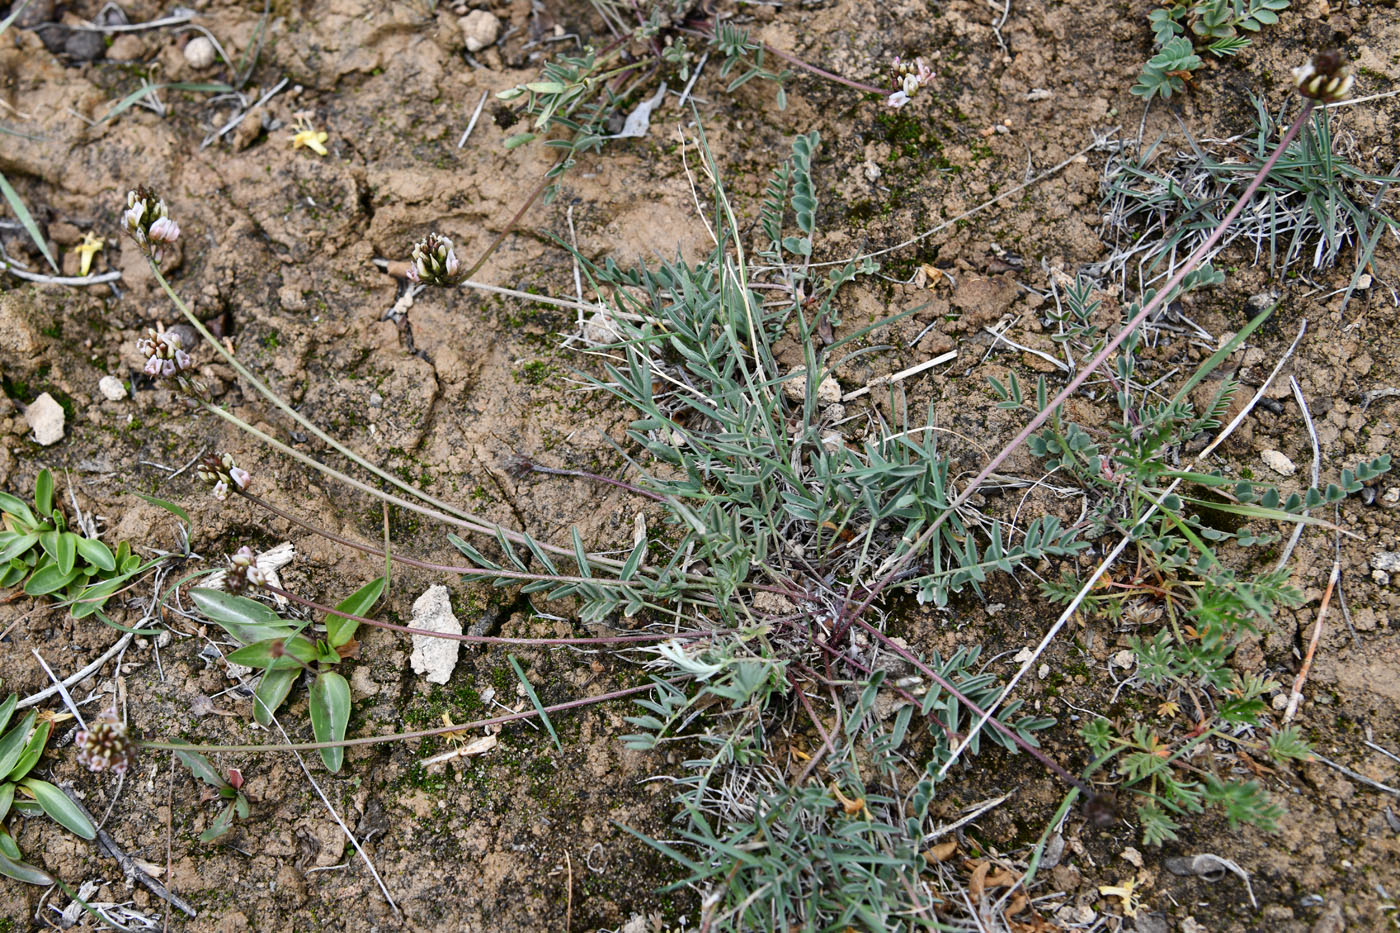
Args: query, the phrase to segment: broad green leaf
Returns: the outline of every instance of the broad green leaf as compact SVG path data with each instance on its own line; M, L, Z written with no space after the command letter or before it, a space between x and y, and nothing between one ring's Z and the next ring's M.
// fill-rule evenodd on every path
M76 540L76 547L78 554L91 565L104 572L110 573L116 571L116 563L115 556L107 545L100 540L78 536Z
M24 534L11 532L5 534L6 536L0 544L0 563L7 562L27 552L39 542L39 534Z
M13 516L26 526L31 529L38 525L38 521L23 501L7 493L0 493L0 510Z
M228 787L228 783L207 757L200 753L189 750L176 750L175 755L191 772L195 777L216 788Z
M22 778L34 767L42 753L52 728L52 721L46 721L39 724L33 732L15 764L4 777L9 780L18 780Z
M41 868L11 858L0 852L0 874L21 882L45 886L55 884L56 879Z
M43 516L49 516L53 510L53 478L51 472L46 468L40 471L36 479L35 492L35 503L38 513Z
M383 592L386 578L380 577L363 586L335 607L339 611L364 617L377 602ZM333 647L339 647L349 642L353 638L359 622L329 613L325 621L327 632L327 642Z
M315 645L301 635L288 638L277 637L262 640L238 649L228 655L227 660L233 663L266 670L297 670L317 659Z
M0 736L0 781L4 780L19 761L24 751L29 736L37 715L37 711L31 710L22 721Z
M227 631L242 644L250 644L270 638L286 638L296 633L297 629L287 624L267 605L245 597L207 588L195 588L190 591L191 597L200 611Z
M265 673L254 693L254 720L265 727L271 724L272 716L285 700L300 673L300 668L296 670L273 670Z
M24 589L27 595L40 596L52 594L64 588L79 575L75 566L65 573L54 561L47 561L32 575L26 583Z
M350 688L344 677L334 672L324 672L318 676L312 687L310 699L310 713L314 734L318 742L340 741L344 739L349 717L351 702ZM321 756L328 770L334 773L339 771L343 762L344 747L321 748Z
M3 703L0 703L0 732L3 732L9 721L18 702L18 697L16 693L11 693Z
M7 817L14 797L14 788L15 786L13 782L4 782L0 784L0 824Z
M65 532L57 536L57 553L54 558L60 571L65 574L70 573L76 567L77 546L78 536L71 532Z
M31 792L46 814L61 825L83 838L89 840L95 839L97 832L96 828L80 808L61 790L53 784L38 779L30 778L21 782L21 786Z
M0 826L0 853L9 858L17 861L21 859L22 855L14 838L3 826ZM11 794L13 797L13 785L10 784Z
M86 587L77 595L71 605L70 614L75 619L84 618L101 610L107 599L125 584L128 578L126 574L115 579L111 579Z
M16 217L55 272L60 272L59 268L45 239L23 201L3 173L0 173L0 192L9 204Z
M198 841L206 843L216 840L229 831L232 825L234 813L234 805L230 802L198 838Z

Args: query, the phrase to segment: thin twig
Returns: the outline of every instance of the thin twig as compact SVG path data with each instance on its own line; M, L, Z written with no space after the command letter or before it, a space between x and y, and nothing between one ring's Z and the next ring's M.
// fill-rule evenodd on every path
M239 751L244 752L305 751L327 748L362 746L429 737L485 727L535 717L539 713L534 709L466 723L420 730L336 741L282 744L220 745L162 742L142 742L143 747L155 749L219 752ZM656 689L655 682L545 707L542 712L555 713L621 698Z
M477 105L461 138L460 138L456 148L460 150L468 140L475 126L489 95L489 91L483 91L482 97Z
M1327 586L1322 598L1312 636L1301 668L1294 682L1291 694L1282 719L1285 724L1293 720L1303 696L1302 690L1310 670L1320 638L1326 612L1340 573L1340 561L1334 560Z
M1174 492L1183 480L1177 478L1156 501L1152 502L1112 550L1098 565L1048 631L1034 651L987 709L983 718L978 721L940 769L939 776L943 776L979 733L987 721L1005 701L1015 687L1036 662L1103 576L1135 537L1136 530L1143 525L1158 511L1161 501ZM1291 357L1306 332L1307 322L1305 319L1292 343L1251 399L1210 444L1193 458L1192 465L1202 463L1214 449L1233 433L1252 409L1256 406L1285 364Z
M1314 751L1311 757L1337 770L1352 779L1356 780L1381 791L1400 796L1400 789L1395 788L1379 782L1344 766Z
M100 657L62 682L64 688L73 687L97 671L108 661L123 651L135 635L128 631L119 640ZM15 709L22 709L42 702L59 691L59 687L54 685L19 701Z
M54 687L63 699L64 703L82 729L86 730L87 726L83 716L64 685L54 674L37 649L31 648L32 653L38 661L43 670L53 683Z
M51 276L31 272L18 268L11 262L0 262L0 272L6 272L20 279L41 284L51 284L69 286L82 286L100 284L116 281L122 278L122 271L114 270L98 275L81 277L59 276Z
M1296 377L1290 376L1290 383L1295 400L1299 407L1309 436L1313 454L1311 476L1312 488L1319 488L1320 481L1321 454L1319 440L1311 414ZM1305 525L1301 522L1296 524L1279 560L1275 567L1275 571L1280 571L1286 566L1303 532ZM1304 509L1302 514L1306 516L1310 510Z

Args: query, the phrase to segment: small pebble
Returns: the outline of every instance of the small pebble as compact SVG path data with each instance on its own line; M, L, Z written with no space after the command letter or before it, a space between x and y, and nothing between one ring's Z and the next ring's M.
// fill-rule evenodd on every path
M111 45L107 48L106 57L109 61L122 62L138 61L144 59L147 53L145 43L138 35L126 33L115 37Z
M35 441L40 445L47 446L61 441L64 435L65 413L61 405L47 392L40 395L25 411L25 418L33 432Z
M1263 450L1261 454L1261 459L1270 469L1282 476L1292 476L1296 471L1296 465L1284 454L1276 450Z
M210 39L204 36L195 36L184 46L184 57L191 66L197 69L203 69L212 65L216 58L216 50Z
M1111 666L1119 667L1126 670L1132 668L1135 662L1135 656L1132 650L1127 649L1123 649L1114 654L1111 660Z
M127 391L123 383L114 376L108 375L101 378L98 387L103 396L110 401L121 401L127 397Z
M498 39L501 28L499 17L488 11L477 9L470 12L459 20L460 25L468 52L477 52L494 44Z
M73 30L66 39L64 45L64 53L75 62L87 62L102 58L106 47L101 33L84 30Z

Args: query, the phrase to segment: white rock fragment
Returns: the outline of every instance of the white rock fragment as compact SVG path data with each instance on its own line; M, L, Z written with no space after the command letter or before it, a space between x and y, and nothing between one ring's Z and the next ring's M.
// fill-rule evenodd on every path
M413 646L410 662L414 672L425 675L428 681L439 684L447 683L458 660L459 641L414 634L412 638ZM448 588L434 584L413 603L412 627L453 635L462 635L462 625L452 612Z
M1030 646L1025 646L1012 658L1012 662L1018 664L1023 664L1033 659L1035 655Z
M204 36L195 36L184 47L184 57L191 66L197 69L203 69L212 65L216 57L216 50L211 40Z
M1050 666L1046 663L1042 663L1038 669L1037 672L1038 679L1043 680L1050 674Z
M468 52L477 52L494 44L500 35L501 25L499 18L491 12L477 9L470 12L458 21L463 34Z
M1400 551L1386 551L1382 550L1374 553L1369 557L1369 562L1373 570L1388 572L1400 571Z
M108 375L99 380L98 389L104 397L110 401L120 401L127 398L127 391L123 383L114 376Z
M1110 667L1118 667L1127 670L1132 668L1135 663L1135 655L1130 649L1123 649L1114 654L1110 662Z
M782 384L784 394L791 400L799 403L804 400L807 384L805 367L799 366L792 369ZM834 377L827 375L818 383L816 391L817 402L823 406L829 406L841 402L842 392L840 385Z
M1261 459L1270 469L1282 476L1292 476L1296 471L1296 465L1285 455L1278 450L1267 449L1261 452Z
M47 446L61 441L64 435L65 415L63 408L49 393L45 392L29 405L25 412L25 417L33 432L34 439L39 445Z

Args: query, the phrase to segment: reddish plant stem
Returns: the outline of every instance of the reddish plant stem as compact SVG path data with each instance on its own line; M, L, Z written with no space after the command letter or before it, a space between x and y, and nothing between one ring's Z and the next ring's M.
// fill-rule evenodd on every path
M622 480L615 479L603 475L580 470L549 467L527 460L523 467L533 472L559 476L582 478L614 486L658 502L667 502L666 497Z
M493 636L460 635L417 628L369 618L338 610L296 595L279 587L265 586L267 591L314 610L367 625L410 634L468 643L534 646L567 645L573 646L630 644L670 640L692 640L733 633L737 630L724 629L702 632L665 634L649 633L617 636L538 638L520 638Z
M843 610L843 616L854 620L865 612L879 595L923 548L946 520L968 501L979 487L1075 392L1086 379L1115 353L1124 341L1162 304L1190 273L1195 270L1254 195L1286 148L1309 118L1316 104L1315 99L1307 98L1300 113L1228 214L1208 238L1188 258L1170 279L1093 359L999 452L963 490L946 510L940 514L918 538L903 557L869 590L863 601L853 609Z
M603 694L596 697L579 699L549 706L472 722L423 730L327 742L250 745L213 745L159 742L141 742L143 748L216 752L308 751L339 747L360 746L415 739L495 725L537 716L540 712L555 713L618 699L655 689L655 682Z
M514 215L472 266L463 275L463 279L471 279L513 230L526 212L544 192L549 186L552 180L549 174L555 166L551 166L541 181Z

